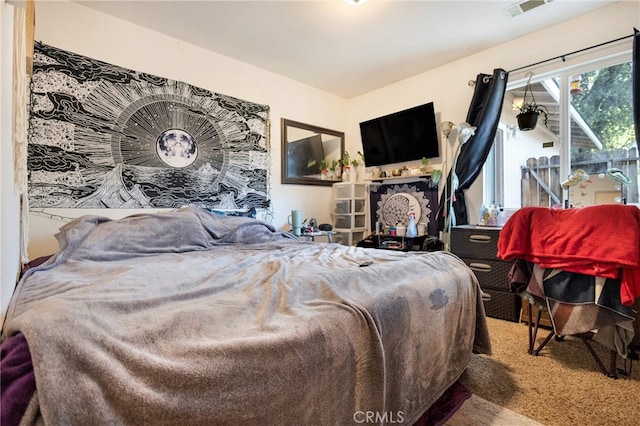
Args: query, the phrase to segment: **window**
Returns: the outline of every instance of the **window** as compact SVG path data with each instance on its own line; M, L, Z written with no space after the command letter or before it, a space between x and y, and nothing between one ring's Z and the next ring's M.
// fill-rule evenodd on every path
M499 131L493 148L485 165L485 204L502 204L509 209L525 206L582 206L607 203L639 203L639 160L635 141L632 113L632 94L630 53L581 66L575 66L531 78L531 87L536 103L545 107L547 114L540 114L536 128L528 131L520 131L516 120L527 80L510 84L505 95Z
M484 174L484 185L485 189L484 196L486 205L505 205L504 195L503 162L503 147L505 132L505 128L498 128L493 145L489 153L484 167L494 172Z

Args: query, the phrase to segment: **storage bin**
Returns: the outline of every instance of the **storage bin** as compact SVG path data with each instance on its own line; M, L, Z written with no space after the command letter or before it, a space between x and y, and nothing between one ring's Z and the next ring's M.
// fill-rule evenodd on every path
M365 213L366 200L364 199L355 199L357 200L353 200L354 205L353 212L356 213Z
M471 225L453 227L451 235L451 251L462 259L470 268L474 272L483 291L491 296L491 300L484 302L486 316L517 322L520 316L521 299L517 294L510 291L510 284L508 274L514 262L503 261L497 257L497 245L501 227L478 227Z
M349 214L335 214L334 228L345 228L347 229L352 228L351 223L351 217L353 217Z
M345 245L354 245L365 238L367 234L367 209L368 203L367 186L362 184L347 182L333 184L333 201L332 216L333 228L338 234L334 235L333 241Z
M359 214L335 214L334 227L337 228L343 228L347 229L354 228L366 228L366 213L361 213Z
M491 296L491 300L484 302L485 312L488 317L502 319L515 322L519 322L521 305L521 299L517 294L509 292L489 289L482 289Z
M337 183L333 185L333 196L334 200L341 199L366 198L366 189L365 184L347 183Z
M346 214L351 213L351 200L338 200L336 201L335 202L335 213L340 214Z
M482 259L477 259L461 258L473 271L478 279L479 282L482 289L492 289L504 291L510 291L510 285L508 275L512 267L512 263L506 262L494 261Z
M454 228L451 234L451 250L457 255L461 257L488 259L497 258L497 244L500 228L491 229L479 228L472 226L460 226Z
M345 245L351 246L355 245L360 241L362 241L365 237L365 231L360 230L356 231L344 230L337 230L338 234L333 235L333 242Z

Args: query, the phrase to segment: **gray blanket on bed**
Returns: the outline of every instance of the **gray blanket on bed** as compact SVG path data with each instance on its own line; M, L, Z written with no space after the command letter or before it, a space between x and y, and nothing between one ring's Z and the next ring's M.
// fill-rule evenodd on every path
M18 287L7 312L4 337L23 332L31 348L37 386L38 420L51 424L165 424L348 425L372 415L380 422L412 423L458 378L468 364L472 350L491 352L478 285L472 272L458 258L446 252L406 253L298 241L288 233L277 232L269 225L253 219L216 216L199 209L186 208L177 212L134 216L116 221L87 215L63 227L58 237L61 249L48 263L28 271ZM364 261L374 262L368 267L359 267Z

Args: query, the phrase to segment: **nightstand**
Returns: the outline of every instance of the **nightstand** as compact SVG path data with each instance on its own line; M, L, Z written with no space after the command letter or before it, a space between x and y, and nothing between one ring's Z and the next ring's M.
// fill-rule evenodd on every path
M470 268L475 274L483 291L491 296L491 300L485 301L485 311L487 316L516 322L520 320L521 300L517 294L511 292L508 274L512 266L512 262L505 262L497 257L497 244L501 227L482 227L471 225L452 227L451 238L451 252L460 257Z

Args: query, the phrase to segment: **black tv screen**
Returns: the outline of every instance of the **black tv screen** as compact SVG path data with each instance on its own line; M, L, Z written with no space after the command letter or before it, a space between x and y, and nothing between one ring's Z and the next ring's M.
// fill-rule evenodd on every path
M435 117L434 104L429 103L360 123L360 127L365 165L368 167L384 165L428 158L434 158L439 156L439 143Z

